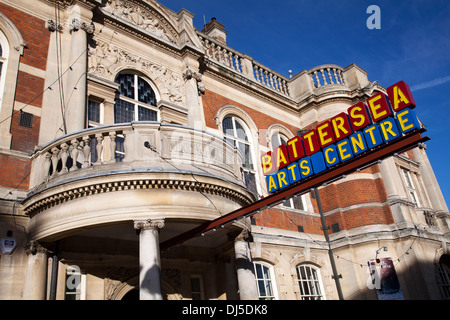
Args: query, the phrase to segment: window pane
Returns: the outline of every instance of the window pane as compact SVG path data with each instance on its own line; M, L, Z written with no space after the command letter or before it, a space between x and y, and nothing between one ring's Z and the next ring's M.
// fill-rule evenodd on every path
M138 109L138 121L157 121L157 112L153 110L139 106Z
M118 99L117 98L115 103L114 110L114 119L115 123L123 123L130 122L134 121L134 105L125 101Z
M301 196L297 196L299 197L293 197L294 207L295 209L304 210L303 200Z
M263 266L263 275L264 279L270 279L269 268L268 268L265 266Z
M278 133L274 133L271 138L271 142L272 148L273 149L277 148L280 144L279 134Z
M297 267L297 272L301 297L304 300L319 300L323 299L322 295L321 290L320 278L318 269L312 266L306 265L301 265Z
M256 283L258 288L259 294L259 299L274 299L274 290L273 292L271 273L270 267L264 265L260 263L254 263L254 267L256 275Z
M271 281L269 280L267 281L266 282L266 287L265 285L266 291L266 296L273 296L272 292Z
M248 141L247 136L244 129L238 121L235 121L236 129L236 133L238 138L243 140Z
M130 74L121 74L117 76L116 82L119 83L119 94L127 97L130 98L134 99L134 75Z
M91 121L95 122L100 123L100 103L89 100L88 103L88 120Z
M147 82L140 78L138 78L138 101L151 105L156 106L156 101L154 92L150 86Z
M264 281L260 280L256 281L258 282L259 294L261 297L265 296L265 292Z
M408 171L404 170L403 171L404 177L407 185L409 188L413 188L412 181L411 183L410 177Z
M232 120L231 117L228 117L224 118L222 123L223 133L228 135L233 136L234 135L233 130Z
M311 269L311 279L316 280L318 280L317 275L317 271L315 269Z
M262 266L259 264L255 264L256 271L257 277L257 279L262 279L263 275L262 277Z

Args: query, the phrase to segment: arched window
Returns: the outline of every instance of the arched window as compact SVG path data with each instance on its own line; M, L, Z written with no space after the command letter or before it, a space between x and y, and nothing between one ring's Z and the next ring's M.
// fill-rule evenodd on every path
M261 262L254 262L254 268L256 281L259 294L259 300L272 300L276 299L276 288L273 275L273 267L267 263Z
M5 84L7 66L9 51L9 46L6 38L4 34L0 31L0 109L2 104L2 103Z
M297 197L293 197L284 201L283 204L286 207L294 209L305 210L306 206L305 207L305 202L304 195ZM287 136L278 131L275 131L272 135L270 140L271 142L271 149L273 150L281 145L287 145L288 140L289 140Z
M271 141L271 145L272 149L274 149L283 144L283 145L287 145L287 141L289 140L285 135L277 131L276 131L272 134Z
M119 96L115 99L114 114L114 119L115 123L125 123L135 121L158 121L159 115L156 106L157 100L155 92L148 81L143 77L137 74L129 73L121 73L116 78L115 82L119 84L118 92Z
M256 171L254 165L254 160L250 138L250 132L248 128L244 122L240 119L234 116L226 116L222 122L222 129L226 140L240 150L244 158L243 161L243 167L246 185L249 190L254 193L258 194L257 190L256 181Z
M301 297L302 300L321 300L325 299L323 289L319 268L315 266L307 264L302 264L297 266L297 277L300 289Z

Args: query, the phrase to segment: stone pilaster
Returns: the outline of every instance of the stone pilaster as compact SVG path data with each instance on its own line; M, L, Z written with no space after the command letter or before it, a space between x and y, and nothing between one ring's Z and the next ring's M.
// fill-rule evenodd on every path
M70 97L70 100L65 107L65 117L67 129L67 133L78 131L84 129L86 125L86 88L87 52L88 43L87 38L88 34L92 34L94 31L94 25L82 21L79 16L74 16L69 26L71 41L69 59L71 65L68 73L66 91L66 97Z

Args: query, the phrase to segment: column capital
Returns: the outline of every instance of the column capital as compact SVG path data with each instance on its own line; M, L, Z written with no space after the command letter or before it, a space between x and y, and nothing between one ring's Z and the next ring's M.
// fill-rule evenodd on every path
M253 240L251 232L249 229L245 228L235 237L235 241L241 241L252 242Z
M85 32L89 34L93 34L95 28L94 24L81 21L79 18L76 17L72 19L72 20L68 25L69 29L71 32L80 30L80 29L85 31Z
M137 230L144 230L155 229L159 229L163 228L165 224L164 219L160 218L162 219L148 219L138 220L134 220L134 228Z
M37 253L43 253L48 254L49 252L49 250L38 242L39 241L33 240L32 240L28 242L26 246L26 250L25 250L27 255L31 255L30 254L34 255Z

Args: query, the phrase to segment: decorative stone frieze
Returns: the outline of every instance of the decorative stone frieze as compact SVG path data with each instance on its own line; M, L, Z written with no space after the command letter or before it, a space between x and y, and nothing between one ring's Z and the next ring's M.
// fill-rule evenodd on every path
M149 6L143 6L142 3L139 4L134 1L108 0L102 10L107 13L113 15L117 18L132 24L135 27L146 31L157 37L170 42L170 43L177 44L179 40L179 36L178 33L162 15Z
M98 76L110 81L113 81L118 72L123 69L135 65L135 69L146 71L147 75L154 81L160 84L162 98L173 103L181 103L183 99L183 85L182 76L164 66L155 63L146 59L139 55L130 52L96 38L94 47L91 43L88 53L88 70L89 74Z

